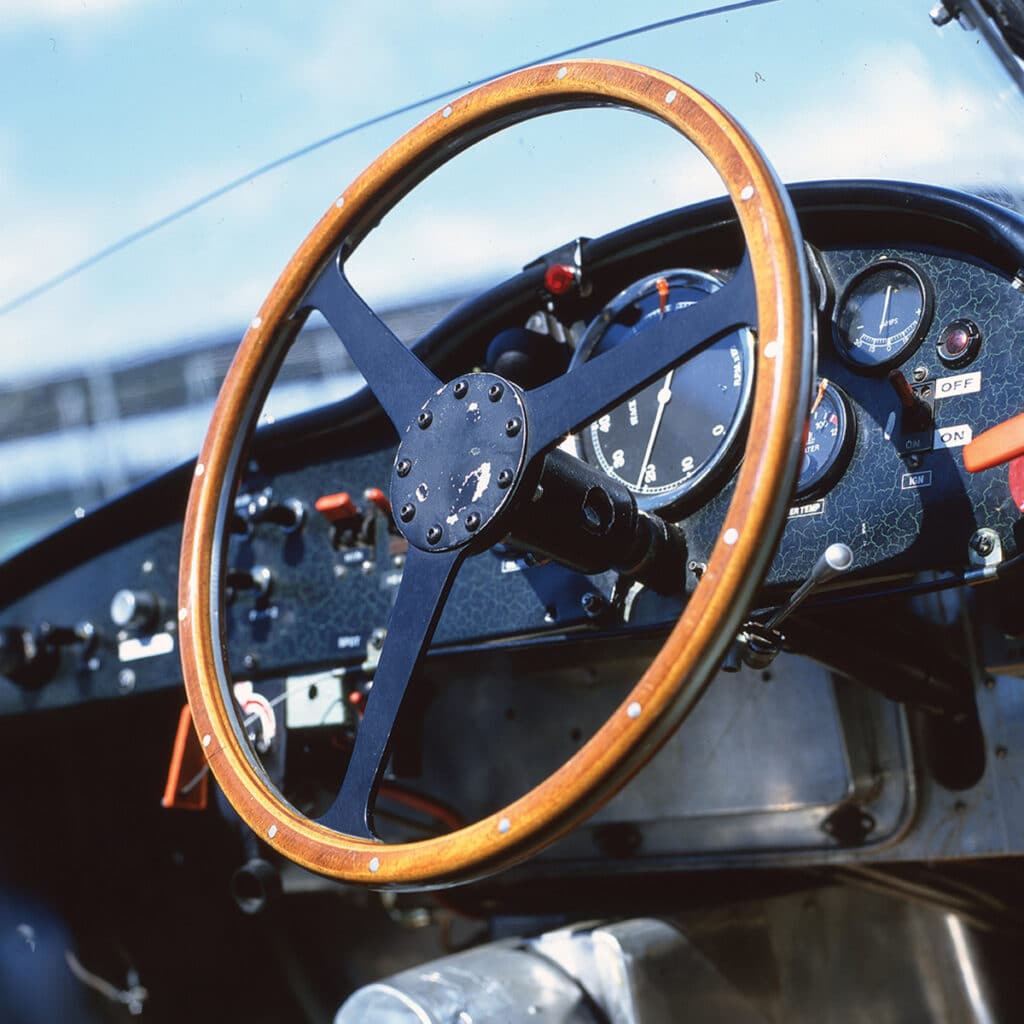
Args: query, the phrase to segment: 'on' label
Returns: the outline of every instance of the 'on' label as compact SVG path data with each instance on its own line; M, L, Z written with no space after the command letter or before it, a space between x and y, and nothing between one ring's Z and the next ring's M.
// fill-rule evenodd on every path
M966 423L958 425L940 427L934 431L933 447L937 449L961 447L969 443L973 437L972 427Z

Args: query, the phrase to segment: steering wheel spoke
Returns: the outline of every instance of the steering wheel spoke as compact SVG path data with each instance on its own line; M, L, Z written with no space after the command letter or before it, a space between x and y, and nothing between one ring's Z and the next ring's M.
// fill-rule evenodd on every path
M397 720L410 683L429 644L451 586L466 553L466 548L427 554L410 545L399 590L389 618L386 638L342 785L330 809L319 819L319 823L337 832L360 838L373 838L373 806L382 773L385 767Z
M597 419L600 415L668 370L699 352L716 340L739 328L755 326L757 321L754 281L749 258L746 253L735 275L723 287L685 309L672 310L645 330L643 339L633 339L574 368L571 372L529 392L527 398L530 429L529 457L539 454L572 432Z
M424 400L441 386L441 382L420 360L380 319L354 290L336 261L332 259L321 271L307 293L304 305L319 310L334 330L399 433L405 428Z

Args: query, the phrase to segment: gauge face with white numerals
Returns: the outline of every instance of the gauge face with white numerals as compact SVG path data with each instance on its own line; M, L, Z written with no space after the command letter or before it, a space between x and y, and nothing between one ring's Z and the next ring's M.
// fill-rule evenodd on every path
M837 304L835 322L837 349L846 362L864 372L881 371L901 363L915 351L928 329L932 313L932 296L928 281L918 269L904 261L882 259L870 265L851 280Z
M752 336L743 329L723 337L634 394L581 431L578 440L582 457L625 485L634 494L641 508L666 512L695 507L710 496L723 475L734 465L737 444L750 400L752 369ZM582 339L574 360L599 358L603 352L643 335L653 323L678 314L721 287L719 278L694 270L670 270L639 281L619 295L593 320Z

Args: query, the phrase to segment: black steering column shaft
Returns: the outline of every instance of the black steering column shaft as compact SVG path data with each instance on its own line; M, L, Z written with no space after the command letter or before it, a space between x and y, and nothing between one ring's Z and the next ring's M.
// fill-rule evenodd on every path
M562 450L555 449L546 454L536 487L522 495L510 540L512 544L590 575L614 569L634 578L660 593L676 593L684 590L687 555L685 539L680 528L638 508L634 496L626 486Z

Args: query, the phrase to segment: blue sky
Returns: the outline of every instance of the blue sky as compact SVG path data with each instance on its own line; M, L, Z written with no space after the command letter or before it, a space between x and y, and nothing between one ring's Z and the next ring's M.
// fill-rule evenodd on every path
M697 9L703 4L444 0L429 4L410 2L281 4L106 0L5 0L0 26L0 304L146 223L268 160L370 116L580 42ZM1021 103L1000 71L986 60L974 34L930 26L927 3L869 3L837 20L826 0L783 0L766 6L692 22L594 50L587 55L640 61L672 71L713 95L748 126L786 179L843 174L922 178L977 188L990 180L1024 186ZM396 213L358 254L351 273L368 298L383 305L493 279L576 234L593 234L722 189L682 142L653 122L617 112L588 112L549 119L506 133L448 167ZM0 320L0 380L31 376L63 366L128 356L212 331L240 331L307 230L352 177L429 107L334 144L248 185Z

